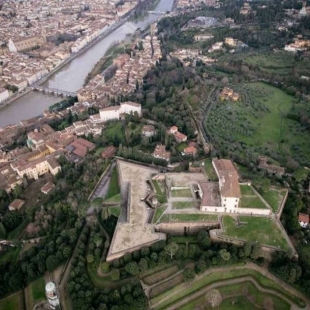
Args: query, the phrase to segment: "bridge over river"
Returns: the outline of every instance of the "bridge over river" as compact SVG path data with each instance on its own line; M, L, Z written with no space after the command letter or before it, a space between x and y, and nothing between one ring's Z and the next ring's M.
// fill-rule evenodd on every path
M58 89L46 87L35 85L33 85L28 88L35 91L37 91L42 92L48 94L52 94L60 96L69 97L76 97L77 95L77 93L76 92L72 92Z

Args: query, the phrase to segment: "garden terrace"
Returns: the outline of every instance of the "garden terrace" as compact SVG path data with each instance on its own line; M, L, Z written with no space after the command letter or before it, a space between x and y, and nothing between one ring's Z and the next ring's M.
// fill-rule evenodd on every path
M280 249L284 250L288 250L289 246L285 235L285 231L281 229L277 222L273 219L268 217L261 217L239 216L237 222L233 217L229 216L223 216L222 218L224 231L221 235L230 237L234 239L240 239L245 241L258 242L263 245L269 246Z

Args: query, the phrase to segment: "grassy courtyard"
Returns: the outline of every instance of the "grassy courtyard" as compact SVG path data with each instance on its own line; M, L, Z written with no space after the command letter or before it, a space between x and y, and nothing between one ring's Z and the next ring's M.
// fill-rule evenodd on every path
M255 208L264 209L268 209L267 207L258 196L243 196L240 200L240 202L239 207L244 208Z
M110 207L109 206L108 211L109 216L113 215L117 217L119 217L119 216L121 212L121 208L118 206L112 206L114 207Z
M284 250L288 250L288 245L286 240L282 232L274 220L265 217L261 217L239 216L240 225L238 225L234 219L230 216L222 216L225 233L223 231L222 235L234 238L239 238L248 241L259 242L259 243L271 246L278 247Z
M278 210L286 193L286 191L282 189L271 188L267 191L263 191L260 193L261 195L271 207L273 212L276 213Z
M157 208L156 209L155 214L153 219L153 223L156 223L164 212L166 208L166 206L162 206Z
M218 220L218 216L217 215L209 214L166 214L161 218L161 222L201 222L216 221Z
M192 197L192 194L190 188L186 189L172 190L171 193L172 197Z
M205 160L204 165L205 171L207 175L211 182L212 181L218 181L218 178L212 164L212 159L209 158Z
M176 202L172 202L172 208L175 209L182 209L193 208L195 207L195 203L190 201L178 201Z

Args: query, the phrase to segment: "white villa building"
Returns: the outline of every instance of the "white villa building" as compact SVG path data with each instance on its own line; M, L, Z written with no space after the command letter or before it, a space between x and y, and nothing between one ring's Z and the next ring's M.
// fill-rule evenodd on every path
M125 114L133 114L136 112L138 113L139 117L142 115L141 108L141 104L136 103L132 102L125 102L120 104L120 106L113 106L102 109L99 111L100 117L101 120L105 122L105 121L114 120L118 120Z
M51 309L56 309L57 306L59 306L59 300L57 295L56 286L54 282L48 282L45 287L45 293L49 303Z
M199 182L198 185L199 190L198 192L201 199L200 211L223 213L230 213L264 215L269 215L272 211L267 208L248 208L240 207L241 192L238 177L238 173L231 160L213 158L212 163L213 167L218 177L219 181L218 183L212 182Z

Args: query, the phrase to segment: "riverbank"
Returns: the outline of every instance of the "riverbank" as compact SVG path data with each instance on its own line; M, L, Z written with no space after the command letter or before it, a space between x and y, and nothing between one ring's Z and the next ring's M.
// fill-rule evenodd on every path
M127 22L127 20L132 16L130 15L134 14L135 8L132 9L132 10L126 18L116 23L109 27L106 31L89 43L76 53L72 53L69 58L66 59L62 62L56 67L48 73L45 76L35 83L36 85L40 85L47 81L48 79L77 57L81 55L100 41L102 40L113 32ZM17 92L12 96L3 101L0 105L0 111L4 109L16 100L22 97L32 91L31 89L27 88L25 89Z

